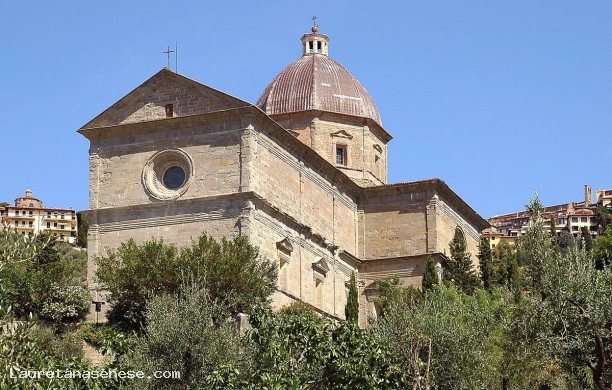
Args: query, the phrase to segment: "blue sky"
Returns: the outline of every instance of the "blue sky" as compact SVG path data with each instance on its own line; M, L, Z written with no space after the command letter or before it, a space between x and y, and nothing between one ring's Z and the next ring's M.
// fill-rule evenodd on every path
M165 47L179 43L179 73L254 103L269 81L301 53L299 37L310 30L312 15L317 15L320 31L330 36L330 56L346 66L370 92L379 108L385 128L394 136L389 149L390 182L439 177L484 217L522 209L535 190L546 205L582 199L584 183L597 188L612 188L612 1L567 1L397 1L379 2L353 1L225 1L203 2L165 1L47 2L4 2L0 16L0 32L3 42L0 51L1 163L0 200L12 201L28 187L50 207L72 207L80 211L88 207L88 142L76 130L166 65Z

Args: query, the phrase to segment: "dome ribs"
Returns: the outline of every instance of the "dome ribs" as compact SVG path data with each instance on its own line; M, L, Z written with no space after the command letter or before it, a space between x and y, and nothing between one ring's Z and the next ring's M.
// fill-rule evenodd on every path
M288 65L266 88L256 104L269 115L273 115L314 110L324 111L371 119L380 125L382 125L379 113L369 93L347 69L337 62L325 55L319 54L305 55Z

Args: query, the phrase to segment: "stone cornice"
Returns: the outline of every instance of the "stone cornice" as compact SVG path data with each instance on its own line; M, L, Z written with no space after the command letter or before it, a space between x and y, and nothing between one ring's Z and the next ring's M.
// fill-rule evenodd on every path
M328 111L316 110L312 110L308 111L302 111L272 115L272 119L277 118L281 120L288 118L304 116L309 114L314 117L324 120L328 120L326 118L322 118L322 115L329 116L335 116L339 118L344 118L353 122L357 126L367 125L372 132L377 136L387 142L391 141L393 138L391 134L387 132L384 128L375 121L369 118L357 117L345 114Z
M197 114L169 118L165 118L148 121L136 122L114 125L79 129L76 131L92 141L95 137L124 135L129 132L144 133L165 130L169 128L183 128L194 127L200 125L218 122L220 120L231 119L237 123L239 122L244 124L239 128L246 128L247 124L241 119L236 119L236 114L241 112L245 114L252 111L247 107L242 107Z
M136 211L142 212L152 210L160 207L167 207L168 203L167 201L156 201L151 203L139 204L117 207L108 207L96 209L91 209L80 211L89 217L107 214L111 213L116 214L130 214ZM182 199L175 200L171 202L178 207L185 206L200 202L204 200L207 202L211 202L219 200L231 199L234 202L252 200L254 197L254 193L249 192L230 193L201 197Z
M389 265L407 261L416 260L430 256L435 259L437 258L446 260L447 256L440 252L433 252L431 253L425 253L416 255L404 256L392 257L388 258L368 259L360 259L360 266L375 265Z

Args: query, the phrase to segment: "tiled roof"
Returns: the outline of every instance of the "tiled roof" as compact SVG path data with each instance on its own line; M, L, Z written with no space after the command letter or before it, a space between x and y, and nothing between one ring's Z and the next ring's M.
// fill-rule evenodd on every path
M372 119L381 126L382 124L377 107L367 91L353 75L340 64L327 56L322 54L309 54L304 56L287 66L266 88L256 103L266 114L271 115L316 110L331 112Z

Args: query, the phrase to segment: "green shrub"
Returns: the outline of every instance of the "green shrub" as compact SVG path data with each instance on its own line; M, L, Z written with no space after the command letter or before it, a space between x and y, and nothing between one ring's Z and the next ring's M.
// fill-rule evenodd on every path
M212 300L206 290L191 286L186 286L173 294L164 294L154 297L150 302L147 313L147 325L145 333L137 339L132 352L125 355L119 361L123 369L136 369L152 372L159 370L180 371L180 379L157 379L129 382L133 389L170 389L231 388L232 384L245 383L245 378L250 375L253 358L249 345L242 341L231 319L229 311L222 305Z
M238 236L230 240L223 238L220 243L203 233L192 245L179 251L173 246L154 240L138 245L132 239L125 243L106 257L95 259L98 266L96 277L111 293L110 300L112 307L108 315L109 321L120 325L126 329L139 330L146 321L146 303L154 296L164 293L170 294L176 292L180 286L187 286L195 283L205 289L211 298L227 308L231 313L246 312L255 305L268 302L276 287L277 268L276 264L260 257L257 249L250 244L245 236Z
M66 286L54 285L49 292L49 297L43 302L40 314L41 318L57 323L73 323L84 319L89 310L91 301L91 296L89 292L86 288L78 286Z
M21 318L25 318L31 313L41 314L44 308L49 319L53 317L60 321L70 321L71 318L75 318L73 309L82 306L74 304L74 294L67 292L71 289L64 291L55 291L74 286L82 285L84 274L85 255L81 253L56 242L53 236L45 235L29 237L13 232L2 231L0 237L0 304L11 305L13 314ZM67 316L60 319L57 306L66 299L72 299L73 308L64 307ZM77 291L77 287L71 290Z
M80 325L76 332L82 339L91 345L99 349L102 354L120 356L133 349L135 338L134 334L124 332L119 328L109 323L101 323L97 324L89 323L85 323Z

